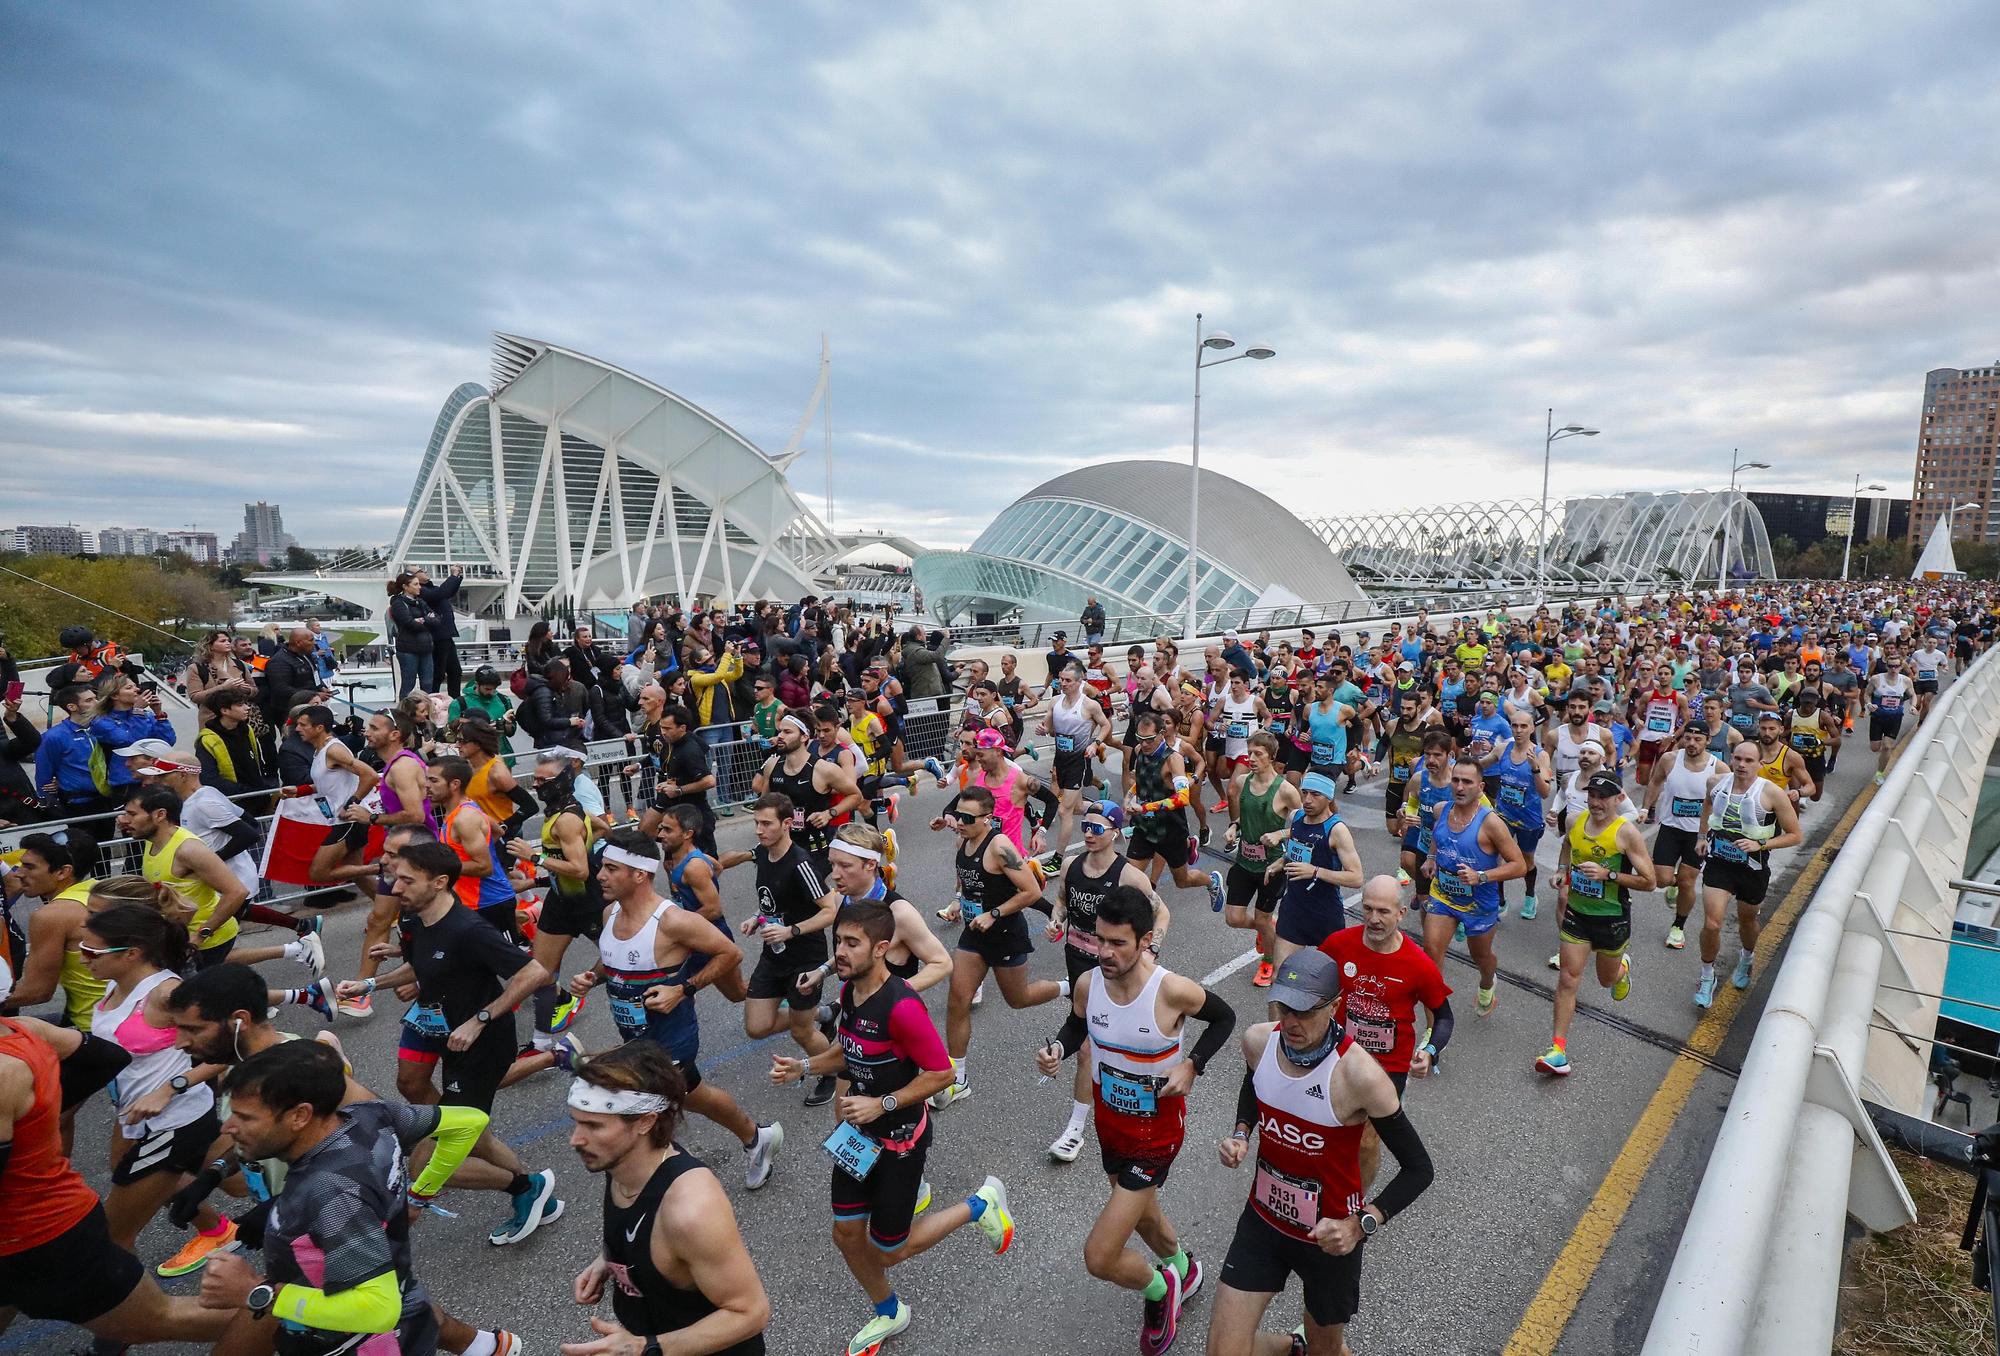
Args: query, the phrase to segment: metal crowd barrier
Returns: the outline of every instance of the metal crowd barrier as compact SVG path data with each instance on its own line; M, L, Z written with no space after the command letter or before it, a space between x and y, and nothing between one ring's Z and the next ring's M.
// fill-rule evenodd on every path
M1925 1118L1929 1114L1927 1081L1962 866L1987 762L2000 732L2000 668L1991 649L1943 694L1842 846L1800 920L1745 1059L1650 1327L1641 1356L1760 1356L1764 1353L1825 1353L1833 1344L1847 1217L1877 1232L1914 1220L1915 1209L1864 1102Z

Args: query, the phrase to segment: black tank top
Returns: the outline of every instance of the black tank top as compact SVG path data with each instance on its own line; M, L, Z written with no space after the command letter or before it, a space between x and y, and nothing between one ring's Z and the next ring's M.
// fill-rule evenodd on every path
M632 1333L647 1335L684 1330L717 1310L701 1291L679 1287L660 1274L651 1259L650 1238L656 1214L670 1188L684 1173L705 1167L701 1161L676 1145L676 1151L663 1161L630 1206L616 1205L607 1176L603 1212L603 1249L612 1274L610 1292L616 1320ZM767 1347L761 1333L723 1349L719 1356L764 1356Z
M1106 873L1100 876L1089 874L1086 857L1080 856L1071 861L1066 870L1064 880L1068 926L1071 931L1095 934L1099 909L1110 890L1117 885L1128 859L1122 854L1115 856Z
M997 826L989 829L987 835L969 851L962 845L954 857L960 897L980 903L987 912L994 911L1013 897L1017 890L1007 874L988 871L983 865L986 849L1001 831Z
M829 809L832 802L829 797L814 786L813 775L820 758L810 755L800 772L786 771L786 755L780 753L768 779L769 791L786 795L793 802L794 812L791 830L793 836L806 850L817 858L823 858L831 841L832 829L825 827L814 827L805 817L812 813Z

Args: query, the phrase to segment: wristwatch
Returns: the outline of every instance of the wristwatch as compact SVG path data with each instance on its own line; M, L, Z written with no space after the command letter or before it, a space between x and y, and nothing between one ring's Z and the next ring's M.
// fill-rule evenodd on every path
M1380 1229L1381 1221L1364 1207L1358 1214L1358 1223L1364 1238L1370 1238Z
M882 1109L885 1114L896 1111L899 1105L898 1099L894 1093L884 1094L881 1099Z
M187 1077L183 1074L177 1074L168 1080L168 1086L174 1093L178 1094L187 1092L191 1085Z
M642 1347L641 1356L663 1356L663 1349L657 1336L649 1336Z
M474 1019L482 1024L489 1023L492 1019L492 1015L489 1009L482 1008L475 1013Z
M261 1320L268 1316L275 1303L275 1287L267 1282L253 1287L246 1297L245 1306L247 1310L254 1319Z

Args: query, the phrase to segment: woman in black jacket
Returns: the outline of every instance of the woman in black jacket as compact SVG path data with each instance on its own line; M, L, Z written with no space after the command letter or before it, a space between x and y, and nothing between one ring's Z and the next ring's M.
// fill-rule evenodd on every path
M434 609L422 599L417 575L405 570L389 584L390 601L388 612L396 647L399 675L398 698L406 696L414 689L429 693L435 689L434 658L435 637L433 631Z

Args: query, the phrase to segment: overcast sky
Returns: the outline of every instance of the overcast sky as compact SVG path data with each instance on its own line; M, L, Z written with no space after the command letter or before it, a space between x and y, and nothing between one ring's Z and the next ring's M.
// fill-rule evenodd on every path
M1280 354L1208 375L1203 459L1309 515L1538 494L1544 407L1606 431L1557 445L1557 488L1570 494L1722 484L1732 446L1776 465L1751 486L1834 492L1858 472L1909 493L1924 371L2000 360L1999 10L1989 4L976 5L53 5L0 0L0 521L239 528L244 498L280 501L293 534L326 547L391 536L438 406L459 381L486 381L492 329L545 338L612 361L689 397L775 453L810 395L822 331L833 349L836 523L898 529L936 545L966 543L1003 503L1066 467L1121 457L1187 457L1194 313ZM817 503L824 475L816 458L794 468L801 492Z

